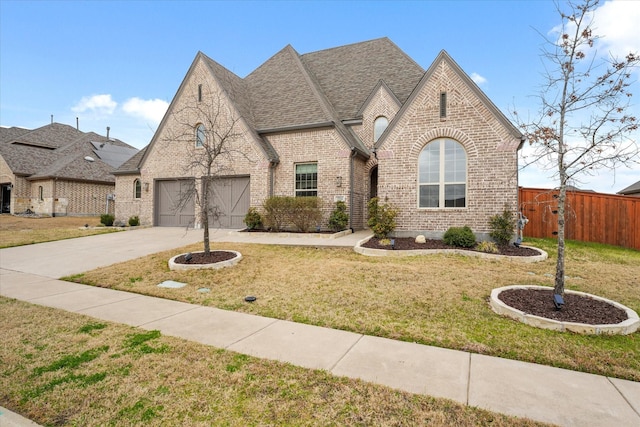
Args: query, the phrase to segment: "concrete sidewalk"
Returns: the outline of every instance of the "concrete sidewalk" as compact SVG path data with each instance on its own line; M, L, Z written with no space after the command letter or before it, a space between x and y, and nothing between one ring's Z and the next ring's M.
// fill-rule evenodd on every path
M465 404L507 414L565 426L640 426L640 383L527 363L369 336L150 297L119 291L82 285L56 280L60 276L82 272L93 268L188 244L201 238L201 232L192 230L185 235L184 229L151 228L23 247L0 250L0 295L146 329L258 357L278 360L309 368L326 370L336 375L358 378L409 392L447 398ZM262 236L217 230L212 239L218 241L326 246L352 246L364 236L359 233L337 239ZM28 247L28 263L21 259ZM32 260L45 258L45 262L35 264Z

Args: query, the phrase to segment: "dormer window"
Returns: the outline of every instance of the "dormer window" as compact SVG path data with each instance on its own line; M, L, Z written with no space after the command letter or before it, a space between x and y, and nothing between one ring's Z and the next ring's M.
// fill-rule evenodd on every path
M377 142L380 137L386 129L389 123L388 119L384 116L380 116L374 120L374 142Z

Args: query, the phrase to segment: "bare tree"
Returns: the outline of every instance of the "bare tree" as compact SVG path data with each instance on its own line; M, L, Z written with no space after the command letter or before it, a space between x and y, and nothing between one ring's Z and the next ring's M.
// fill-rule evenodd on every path
M640 63L638 53L630 53L622 60L609 54L606 59L598 56L596 42L600 37L594 34L594 12L598 6L598 0L585 0L581 3L567 2L568 12L564 12L556 5L562 21L559 37L555 39L545 38L546 42L542 54L546 69L544 84L539 93L540 110L536 121L524 124L518 119L530 144L534 147L533 159L526 163L541 163L549 169L555 170L554 176L558 181L558 214L557 259L554 292L563 296L565 281L565 221L567 184L578 181L579 175L592 173L601 168L613 170L617 167L637 162L639 151L638 145L631 134L638 129L637 118L629 114L632 71Z
M172 113L173 124L167 132L167 140L183 143L188 149L187 160L183 167L185 174L195 178L180 195L175 207L179 211L193 198L199 213L195 220L200 222L203 229L203 247L205 255L210 253L210 227L219 220L221 212L220 207L212 192L216 181L222 177L234 174L234 163L239 158L249 159L247 155L236 143L242 138L239 118L230 107L226 100L226 96L222 89L201 85L193 100Z

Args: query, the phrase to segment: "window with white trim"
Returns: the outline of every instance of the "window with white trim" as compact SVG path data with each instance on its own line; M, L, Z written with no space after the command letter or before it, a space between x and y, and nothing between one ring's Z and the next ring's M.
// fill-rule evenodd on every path
M388 126L389 122L387 118L383 116L380 116L375 119L374 124L374 142L377 142L380 137L386 129Z
M418 161L419 185L418 204L419 208L457 208L466 207L466 189L467 179L466 172L467 166L466 151L460 143L450 139L437 139L427 144L420 153Z
M134 182L134 198L136 199L140 199L141 197L141 181L138 179L137 178Z
M204 145L205 140L206 136L205 131L205 127L203 124L199 124L196 128L196 139L195 146L198 147L203 147Z
M305 163L295 165L295 197L317 196L317 163Z

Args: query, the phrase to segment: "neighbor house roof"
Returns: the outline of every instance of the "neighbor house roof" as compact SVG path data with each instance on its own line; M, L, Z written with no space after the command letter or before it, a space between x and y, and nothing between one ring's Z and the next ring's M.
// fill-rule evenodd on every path
M633 184L625 188L617 193L617 194L626 195L636 194L640 194L640 181L638 181Z
M115 181L113 171L138 151L134 148L117 139L109 139L93 132L85 133L65 124L53 123L37 129L10 135L2 130L2 138L0 144L0 153L14 174L27 177L31 180L53 178L111 183Z

